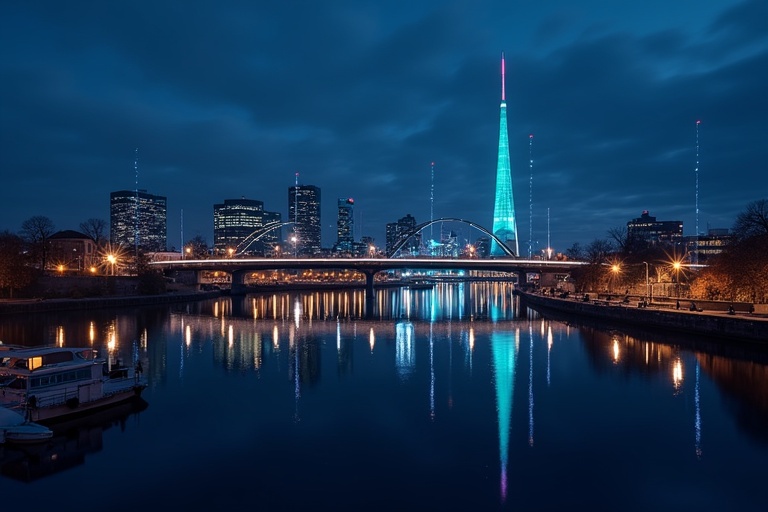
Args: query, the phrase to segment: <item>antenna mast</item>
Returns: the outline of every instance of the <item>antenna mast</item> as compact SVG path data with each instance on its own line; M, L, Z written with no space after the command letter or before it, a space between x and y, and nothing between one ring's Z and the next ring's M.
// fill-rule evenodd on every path
M699 256L699 173L699 126L702 121L698 120L696 122L696 155L695 178L695 230L696 228L695 237L695 259L694 263L698 264Z
M433 211L434 201L434 168L435 164L433 161L431 164L431 178L430 201L430 222L434 221L434 215ZM433 235L433 226L434 225L430 224L430 240L434 240Z
M532 195L533 177L533 167L532 150L533 134L529 134L529 165L530 169L529 192L529 230L528 253L528 258L531 260L532 256L533 211Z
M135 203L134 226L134 233L135 253L137 260L138 265L138 257L139 235L139 217L140 211L139 200L138 177L138 148L135 148L134 170L135 172Z

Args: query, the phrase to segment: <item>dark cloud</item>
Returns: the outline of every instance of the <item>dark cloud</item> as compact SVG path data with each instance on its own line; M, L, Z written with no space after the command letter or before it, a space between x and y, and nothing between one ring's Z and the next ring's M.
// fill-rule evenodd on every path
M287 190L295 178L322 188L324 245L332 245L336 197L355 197L359 235L371 235L384 245L384 225L410 213L423 222L429 215L462 217L491 227L500 95L499 55L506 50L509 133L520 238L527 243L533 211L533 239L542 247L548 235L556 249L587 243L648 209L662 220L684 220L686 234L694 233L695 121L700 119L700 226L729 227L747 203L765 196L767 151L762 121L768 111L768 34L765 2L647 2L640 6L594 0L578 4L562 1L522 7L504 2L190 2L43 2L5 3L0 10L0 141L2 229L18 230L22 221L34 215L49 215L60 229L72 229L89 217L108 219L108 192L135 187L134 156L138 147L139 187L169 197L169 244L178 247L182 209L185 236L201 235L212 241L212 204L240 195L264 201L266 208L287 213Z

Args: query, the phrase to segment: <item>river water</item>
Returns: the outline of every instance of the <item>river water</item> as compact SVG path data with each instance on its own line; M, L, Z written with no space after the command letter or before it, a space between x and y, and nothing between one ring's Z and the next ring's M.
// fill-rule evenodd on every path
M73 424L57 426L53 442L23 449L0 445L0 498L4 510L227 510L408 510L471 511L500 510L714 510L765 511L768 500L768 350L651 333L610 330L569 319L551 318L521 306L505 283L450 283L427 289L378 289L373 319L366 319L363 291L295 292L217 299L168 306L0 318L0 339L7 344L92 346L111 359L141 360L149 385L143 395L145 404L112 410Z

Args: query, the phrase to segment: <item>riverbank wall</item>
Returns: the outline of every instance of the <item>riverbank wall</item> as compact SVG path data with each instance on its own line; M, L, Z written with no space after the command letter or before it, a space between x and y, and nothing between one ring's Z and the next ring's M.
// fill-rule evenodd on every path
M681 333L705 336L718 339L762 343L768 346L768 316L749 314L730 315L726 312L716 312L681 310L665 308L640 307L617 303L594 303L572 298L550 297L518 290L514 292L521 297L522 302L536 309L540 308L554 310L571 315L605 320L612 323L667 330Z
M222 296L222 291L207 291L205 292L190 292L170 293L154 295L138 295L67 299L36 299L0 301L0 315L13 315L65 311L89 310L99 308L148 306L202 300Z

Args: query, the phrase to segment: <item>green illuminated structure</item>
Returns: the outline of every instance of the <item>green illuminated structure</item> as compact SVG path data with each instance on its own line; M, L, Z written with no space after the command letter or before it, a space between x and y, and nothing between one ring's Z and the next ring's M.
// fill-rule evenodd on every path
M495 200L492 232L501 240L518 256L519 252L511 172L508 137L505 94L505 63L504 54L502 53L501 65L502 83L502 98L500 108L500 125ZM496 241L492 239L490 256L505 256L505 253Z

